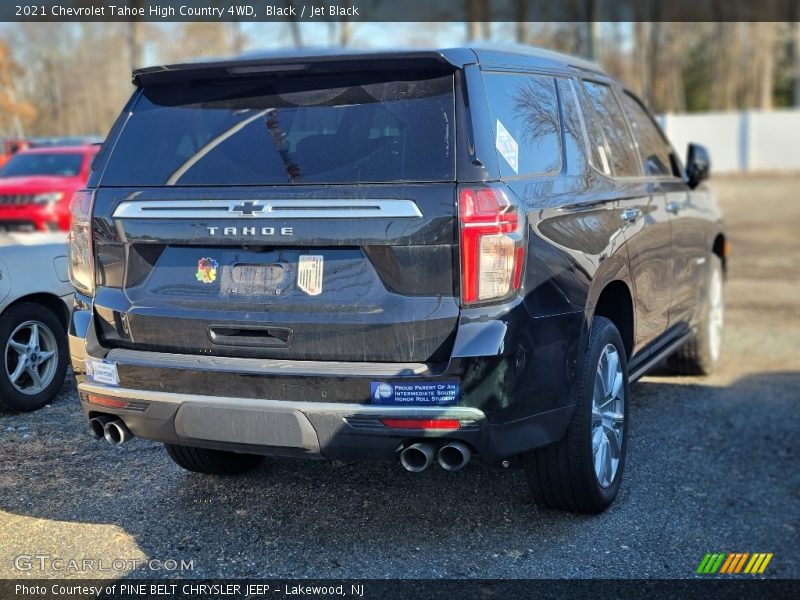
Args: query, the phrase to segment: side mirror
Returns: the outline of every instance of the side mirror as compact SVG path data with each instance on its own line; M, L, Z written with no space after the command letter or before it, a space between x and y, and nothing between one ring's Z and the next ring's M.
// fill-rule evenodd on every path
M686 170L689 187L693 189L709 177L710 171L710 158L707 149L702 145L690 143L688 146Z

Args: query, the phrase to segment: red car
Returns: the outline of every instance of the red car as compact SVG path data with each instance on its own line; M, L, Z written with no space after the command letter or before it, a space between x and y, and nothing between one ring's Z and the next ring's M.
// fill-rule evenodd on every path
M0 169L0 231L46 231L69 230L69 203L73 193L86 185L92 160L99 149L99 145L81 146L37 148L18 152Z

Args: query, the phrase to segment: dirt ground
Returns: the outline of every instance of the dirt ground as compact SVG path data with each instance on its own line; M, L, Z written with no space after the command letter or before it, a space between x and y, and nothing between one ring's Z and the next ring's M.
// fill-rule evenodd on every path
M774 552L766 577L800 578L800 176L715 179L712 183L725 213L731 247L724 366L710 378L649 376L632 387L631 436L625 479L617 502L604 515L585 517L538 509L528 498L521 472L494 472L474 465L454 475L435 468L414 476L394 464L335 465L281 459L242 478L218 478L189 474L172 465L159 445L136 439L119 450L90 440L70 381L54 404L32 415L0 414L0 577L164 577L487 577L640 577L690 578L706 552ZM157 563L117 570L61 571L52 567L21 569L17 557L39 554L57 558L193 561L185 570L158 568Z

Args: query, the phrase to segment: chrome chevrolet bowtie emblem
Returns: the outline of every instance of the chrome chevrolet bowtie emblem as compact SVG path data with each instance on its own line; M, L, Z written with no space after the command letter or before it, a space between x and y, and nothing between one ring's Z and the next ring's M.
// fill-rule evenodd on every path
M261 205L256 202L250 201L246 201L230 208L230 212L237 212L247 216L253 216L261 213L265 211L271 211L271 207L269 204L265 205Z

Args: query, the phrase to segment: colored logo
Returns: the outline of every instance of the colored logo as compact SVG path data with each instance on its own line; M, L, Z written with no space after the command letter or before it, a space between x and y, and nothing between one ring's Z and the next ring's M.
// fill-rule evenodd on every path
M377 400L383 398L387 398L391 397L393 393L393 389L391 385L384 383L380 383L382 384L378 385L375 391L375 399Z
M197 265L196 279L202 283L213 283L216 279L216 273L218 265L217 261L211 258L200 258Z
M773 557L773 553L706 553L696 571L699 574L762 574Z

